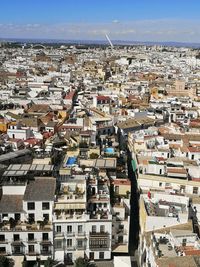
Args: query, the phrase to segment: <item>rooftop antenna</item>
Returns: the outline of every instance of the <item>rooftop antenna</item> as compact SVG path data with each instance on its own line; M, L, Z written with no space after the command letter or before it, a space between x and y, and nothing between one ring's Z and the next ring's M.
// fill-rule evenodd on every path
M105 34L106 38L108 41L112 49L114 47L110 39L107 34Z

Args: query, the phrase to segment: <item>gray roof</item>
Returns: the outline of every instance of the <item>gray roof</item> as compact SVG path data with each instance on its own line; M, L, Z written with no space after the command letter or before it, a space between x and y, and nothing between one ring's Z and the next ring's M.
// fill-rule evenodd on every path
M23 201L23 195L3 195L0 201L0 213L11 213L22 212L23 210L22 199Z
M7 171L43 171L41 172L46 171L52 171L53 169L53 165L39 164L12 164L8 167Z
M25 191L24 198L25 201L53 201L54 199L55 192L56 186L56 179L51 177L36 177L34 181L30 181L30 182L27 186Z
M111 168L116 168L116 158L105 158L101 159L96 159L94 162L94 167L99 168L104 168L109 169L109 168L113 169Z
M19 156L23 156L24 155L29 154L32 152L28 149L21 149L23 150L14 151L16 152L11 152L1 155L0 156L0 162L2 162L15 158Z

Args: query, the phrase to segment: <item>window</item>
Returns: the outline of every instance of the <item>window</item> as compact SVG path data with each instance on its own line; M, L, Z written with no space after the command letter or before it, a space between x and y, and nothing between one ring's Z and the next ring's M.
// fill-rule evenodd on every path
M165 186L166 187L171 187L171 183L167 183L166 181Z
M193 194L198 194L198 187L193 187Z
M22 252L21 246L17 245L19 246L14 246L14 247L13 250L14 248L13 253L16 254L21 254Z
M82 248L83 246L83 240L77 240L77 246L78 248Z
M99 252L99 259L104 259L104 252Z
M104 203L104 208L108 207L107 206L107 203Z
M187 242L187 239L183 239L182 242L182 246L186 246Z
M47 245L42 245L42 253L44 254L52 252L49 250L49 246Z
M95 249L104 248L108 248L108 244L109 240L106 238L100 238L98 239L90 239L89 241L89 245L90 249L94 249L95 247Z
M28 202L27 205L27 209L30 210L35 210L35 203L33 202Z
M162 182L159 182L159 187L163 186L162 185Z
M34 245L29 245L28 247L29 253L33 253L34 251Z
M69 225L67 227L67 233L72 233L72 227L73 226Z
M56 232L60 233L61 231L61 226L57 226L56 228Z
M72 239L67 239L67 247L72 247Z
M0 247L0 254L2 254L6 253L6 247Z
M0 235L0 241L5 241L5 235Z
M103 232L105 232L105 226L103 225L100 226L100 230L101 234Z
M49 221L49 214L43 214L43 216L44 220Z
M29 233L28 235L28 239L29 241L33 241L34 239L34 234L33 233Z
M62 249L62 240L55 240L55 248L58 249Z
M43 233L42 237L44 241L45 240L48 240L49 239L48 234L49 233Z
M20 238L19 234L14 234L13 237L14 242L15 241L19 241L20 239Z
M29 223L32 224L35 220L35 216L36 215L32 214L27 215L29 216Z
M83 226L82 225L78 225L78 233L82 233L83 231Z
M115 189L115 193L118 194L119 194L119 186L116 186Z
M96 225L92 225L92 232L95 233L96 233Z
M2 218L7 217L8 217L8 214L2 214Z
M181 185L180 188L181 193L184 193L185 191L185 186L183 185Z
M94 260L94 252L90 252L89 254L89 258L90 260Z
M42 205L42 210L49 210L49 202L43 202Z
M15 220L15 221L19 221L21 218L21 217L20 213L16 213L14 214Z
M67 253L66 258L67 261L71 263L72 261L72 253Z

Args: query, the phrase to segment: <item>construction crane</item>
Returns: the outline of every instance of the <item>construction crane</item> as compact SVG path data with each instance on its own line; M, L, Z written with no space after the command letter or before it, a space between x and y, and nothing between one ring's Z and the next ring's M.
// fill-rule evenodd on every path
M106 38L108 41L112 49L114 47L110 39L107 34L105 34Z

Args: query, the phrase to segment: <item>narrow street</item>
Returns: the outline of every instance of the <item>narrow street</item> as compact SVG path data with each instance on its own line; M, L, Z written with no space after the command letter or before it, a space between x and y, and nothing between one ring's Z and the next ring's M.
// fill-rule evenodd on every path
M128 172L128 176L131 182L131 196L130 203L131 207L130 218L130 226L129 245L129 252L130 256L136 256L135 254L136 251L138 247L139 235L139 206L138 199L139 201L139 196L137 188L137 183L135 175L132 168L131 162L132 158L131 159L131 154L127 149L127 156ZM137 263L134 263L133 266L137 266ZM136 257L135 257L133 261L136 260L137 260Z

